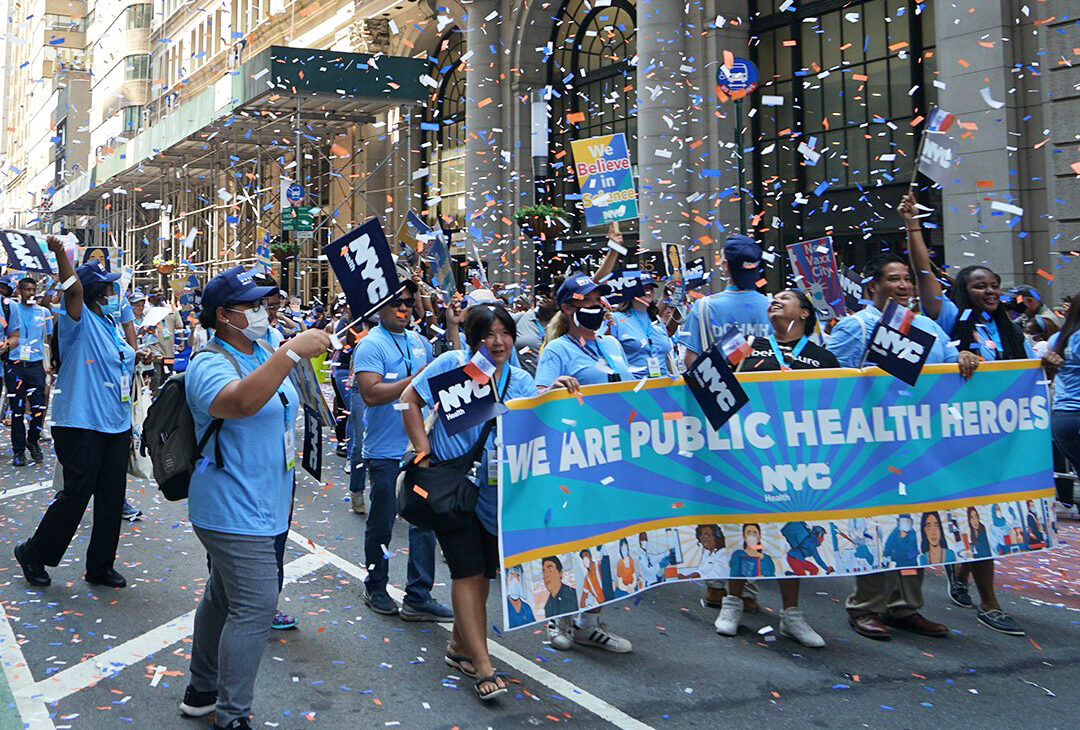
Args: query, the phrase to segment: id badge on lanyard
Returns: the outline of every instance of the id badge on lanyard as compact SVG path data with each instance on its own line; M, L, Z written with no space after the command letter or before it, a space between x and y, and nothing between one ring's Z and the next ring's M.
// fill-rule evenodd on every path
M25 362L30 360L32 355L32 345L26 344L20 346L19 351L19 355L18 359Z
M487 449L487 482L490 487L497 487L498 483L498 478L501 466L499 458L499 453L497 448Z
M285 470L288 472L293 470L295 466L296 449L295 442L295 431L292 424L289 423L288 414L288 400L282 392L278 390L278 395L282 403L284 414L285 425L284 434L284 450Z
M650 378L657 378L662 376L661 367L659 358L655 356L648 356L647 361L648 372Z

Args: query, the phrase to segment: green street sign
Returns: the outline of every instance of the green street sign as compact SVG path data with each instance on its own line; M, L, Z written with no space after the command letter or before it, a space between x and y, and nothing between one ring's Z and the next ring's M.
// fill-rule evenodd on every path
M290 208L286 208L282 213L282 231L314 231L314 216L312 207L295 206Z

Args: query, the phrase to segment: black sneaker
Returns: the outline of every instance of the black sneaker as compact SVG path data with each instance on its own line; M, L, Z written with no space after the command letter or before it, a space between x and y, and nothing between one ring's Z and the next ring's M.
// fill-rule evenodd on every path
M22 467L28 465L28 462L25 455L21 452L14 454L12 464L16 467Z
M377 591L372 591L365 586L363 590L362 597L365 604L377 613L384 615L397 615L399 612L399 606L389 595L385 590Z
M44 459L44 456L40 445L36 443L31 443L27 446L31 459L36 463L42 463Z
M449 606L439 603L432 599L421 605L414 605L404 600L400 610L400 616L404 621L421 622L443 622L452 621L454 617L453 611Z
M217 690L208 692L198 692L193 689L191 685L188 685L185 692L184 697L179 707L182 714L187 717L203 717L212 713L215 709L217 698Z
M14 554L22 570L24 578L32 585L42 587L51 586L51 579L42 563L31 562L26 555L27 547L26 543L22 542L17 544L14 549Z
M251 730L251 726L247 718L236 718L227 725L222 726L217 724L213 725L213 730Z
M969 587L967 581L960 580L956 575L954 565L949 564L945 566L945 572L948 582L948 588L949 594L953 602L957 605L964 608L973 608L974 604L969 592Z
M122 588L127 586L126 579L114 569L110 568L102 574L94 574L86 573L85 580L92 585L98 585L115 588Z
M999 609L993 609L988 611L979 611L977 615L977 620L988 628L1001 633L1014 636L1023 636L1027 634L1016 621Z

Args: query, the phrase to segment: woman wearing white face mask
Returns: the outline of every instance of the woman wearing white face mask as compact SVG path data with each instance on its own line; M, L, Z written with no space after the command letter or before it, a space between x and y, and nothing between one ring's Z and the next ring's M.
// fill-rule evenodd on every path
M94 500L94 522L87 553L85 579L92 584L119 588L127 585L123 576L114 569L126 480L126 469L131 438L130 395L136 353L119 334L117 320L119 312L118 274L107 273L95 260L74 270L59 239L48 237L48 247L57 257L64 296L57 318L58 342L61 362L51 407L53 439L64 479L64 487L47 511L32 538L14 548L25 579L34 586L48 586L52 582L44 566L58 566L72 539L92 496Z
M617 382L630 382L635 379L630 370L623 348L615 337L597 335L606 311L602 296L609 292L606 286L597 284L587 275L576 273L567 278L558 291L556 297L560 310L549 323L544 347L539 357L535 378L536 385L543 391L554 386L560 377L570 376L583 386ZM632 650L631 642L609 630L599 619L601 609L597 606L575 616L548 617L547 634L552 646L562 651L571 650L575 644L599 648L616 653L626 653ZM597 600L610 598L600 595Z
M215 333L204 349L194 357L185 375L186 394L199 438L216 428L204 452L215 456L192 474L188 502L190 519L211 560L210 578L195 615L190 680L180 709L187 716L203 716L216 711L214 728L246 729L249 723L256 674L275 612L280 588L275 538L287 530L293 490L295 449L293 436L299 398L287 376L296 362L325 352L331 346L327 332L309 329L271 353L257 342L269 328L268 311L263 301L272 288L256 286L250 273L238 266L214 277L204 289L199 323Z

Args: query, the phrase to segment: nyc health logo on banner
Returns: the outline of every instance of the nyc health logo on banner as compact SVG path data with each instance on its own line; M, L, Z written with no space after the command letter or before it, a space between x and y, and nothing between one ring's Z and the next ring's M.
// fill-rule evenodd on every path
M599 226L618 221L638 218L638 207L630 157L625 135L618 133L571 142L574 166L578 179L587 226Z

